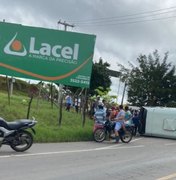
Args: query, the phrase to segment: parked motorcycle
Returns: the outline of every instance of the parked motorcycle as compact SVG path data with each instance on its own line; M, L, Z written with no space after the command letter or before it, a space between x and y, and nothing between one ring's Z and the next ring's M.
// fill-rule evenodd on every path
M115 139L115 136L112 136L113 131L114 133L115 123L109 120L105 120L107 121L100 122L96 122L94 128L93 136L95 141L98 142L103 142L108 136L108 139ZM133 134L133 125L131 125L125 124L125 130L126 128L125 132L123 128L122 127L119 131L119 136L122 142L127 143L128 143L132 140Z
M27 150L32 146L33 142L33 136L31 132L30 132L26 130L30 128L35 135L35 131L33 128L36 124L38 122L34 120L36 119L31 120L27 119L22 119L11 122L7 122L7 121L0 117L0 148L2 144L3 145L8 145L14 150L18 152L23 152Z

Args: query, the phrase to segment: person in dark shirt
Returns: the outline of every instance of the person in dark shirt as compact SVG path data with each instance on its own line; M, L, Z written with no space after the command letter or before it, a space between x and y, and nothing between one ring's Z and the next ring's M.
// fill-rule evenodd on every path
M132 119L132 123L134 124L134 136L136 136L137 132L138 131L140 126L140 122L139 117L137 111L136 112L135 110L134 115Z

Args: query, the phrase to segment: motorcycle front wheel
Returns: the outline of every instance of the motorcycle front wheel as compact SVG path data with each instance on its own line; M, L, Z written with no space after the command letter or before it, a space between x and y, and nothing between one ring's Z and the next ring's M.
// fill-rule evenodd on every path
M18 133L17 133L10 145L10 147L14 150L18 152L23 152L27 150L32 146L33 142L33 137L31 133L27 131L23 131Z
M101 128L97 129L94 131L93 137L94 135L94 140L97 142L103 142L105 140L106 136L106 134L105 129Z
M124 143L129 143L132 139L133 135L132 131L128 130L125 131L127 132L123 132L120 136L121 141Z

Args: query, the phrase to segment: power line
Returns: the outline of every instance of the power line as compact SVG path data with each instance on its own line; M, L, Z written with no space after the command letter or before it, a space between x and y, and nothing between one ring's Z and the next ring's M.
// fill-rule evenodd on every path
M90 24L80 25L81 27L85 26L86 27L91 26L95 27L96 26L109 26L122 25L126 25L130 24L141 23L155 21L164 20L171 19L176 17L176 15L172 16L159 18L146 19L142 20L138 20L125 22L121 21L121 22L112 23L106 22L108 23L98 24Z
M176 10L171 10L173 11L165 12L161 12L156 14L152 14L140 16L134 17L125 17L114 19L108 20L108 21L106 20L100 21L86 22L82 23L78 23L78 25L90 25L88 24L93 25L104 23L118 22L122 22L134 20L138 20L142 19L146 20L147 18L151 18L159 16L160 19L161 17L165 18L165 16L160 16L163 15L170 15L167 13L172 13L172 14L176 12Z
M72 20L72 22L80 24L79 23L91 22L104 21L115 19L120 19L129 17L133 16L137 16L145 14L150 14L148 15L156 13L162 11L160 12L171 9L175 9L170 11L164 12L162 13L167 13L173 11L175 11L176 10L176 8L176 6L174 6L172 7L161 9L150 11L146 11L138 13L128 14L127 15L115 16L100 18L87 19L77 20Z
M84 27L89 27L94 26L92 27L101 26L110 26L121 25L125 25L137 23L141 23L153 21L165 20L169 19L174 18L176 17L176 6L171 7L162 9L160 9L151 11L147 11L139 13L125 15L121 16L117 16L104 18L91 19L87 20L77 21L77 26ZM76 22L75 20L74 22Z

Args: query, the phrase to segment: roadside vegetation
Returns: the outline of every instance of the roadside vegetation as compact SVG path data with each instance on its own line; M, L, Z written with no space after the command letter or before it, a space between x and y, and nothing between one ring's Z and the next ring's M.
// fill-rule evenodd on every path
M36 133L35 137L35 142L61 142L84 141L88 141L92 140L93 120L86 116L86 120L84 128L82 126L82 119L80 113L76 113L73 107L69 113L63 107L63 113L62 126L58 126L58 117L59 111L57 106L51 106L51 102L46 100L34 98L31 106L30 115L31 120L33 116L38 122L35 127ZM10 106L8 103L8 97L7 92L0 92L0 117L1 117L8 121L14 121L14 120L26 118L27 114L28 105L30 98L24 95L20 95L17 93L11 96L10 101Z

